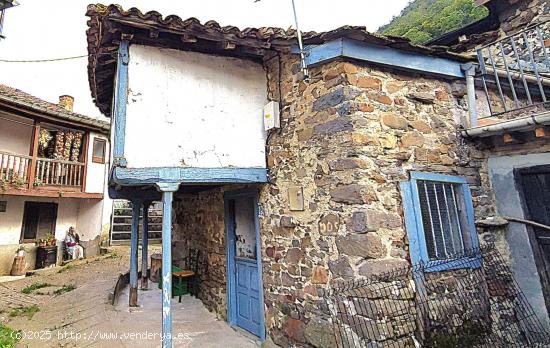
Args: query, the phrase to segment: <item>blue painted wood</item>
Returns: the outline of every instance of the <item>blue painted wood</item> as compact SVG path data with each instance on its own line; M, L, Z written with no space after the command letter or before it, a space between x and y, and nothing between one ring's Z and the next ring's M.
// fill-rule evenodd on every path
M141 267L142 276L141 289L144 290L148 288L148 279L147 275L148 267L148 232L149 228L148 217L148 210L151 203L149 202L144 202L143 206L142 223L142 269Z
M228 287L228 310L229 324L236 325L258 336L262 341L265 340L264 302L262 277L261 272L262 268L261 261L261 244L259 224L259 220L258 191L253 189L226 192L224 199L225 203L226 235L228 241L226 245L227 253L227 261L228 267L227 271ZM257 254L255 259L237 258L235 246L235 200L245 200L254 205L254 224L256 232L256 248Z
M434 181L462 184L467 184L466 178L462 177L436 173L422 172L411 171L410 174L411 179L421 180Z
M126 124L126 108L127 102L128 80L129 46L129 41L123 39L120 43L118 53L115 87L112 114L112 120L114 124L114 138L113 151L114 165L126 166L126 161L124 155Z
M159 185L159 187L163 193L162 199L163 205L162 241L162 319L162 348L172 348L172 323L171 302L172 280L171 265L172 267L171 244L172 204L173 200L173 193L177 190L177 186L173 185Z
M346 38L345 37L319 45L311 45L306 47L306 64L310 66L321 64L340 57L350 58L391 67L455 78L465 78L464 72L461 68L461 62L447 58L437 57L390 47L373 44Z
M410 172L411 181L401 183L401 193L403 200L406 227L411 247L410 250L411 259L413 263L423 263L428 267L425 272L434 272L468 267L469 268L477 268L481 266L480 256L460 258L455 261L449 261L442 263L439 261L430 261L427 249L422 219L418 189L418 180L438 181L459 184L463 191L467 218L470 236L472 241L472 249L476 250L479 246L478 238L474 223L474 213L471 194L469 187L465 178L441 174L418 172Z
M199 184L207 184L254 183L265 183L268 181L267 176L267 169L263 168L189 168L174 167L154 168L125 168L115 167L113 170L112 183L124 186L134 186L147 184L166 183Z
M130 289L129 306L137 306L137 292L138 270L138 238L139 220L139 216L141 205L141 201L134 200L132 203L132 225L130 249Z
M108 188L109 197L113 199L125 199L130 201L135 200L160 201L162 198L162 194L158 190L154 189L143 189L136 187L129 186L117 188L112 186Z
M412 264L419 264L421 261L421 245L425 241L419 236L419 232L417 228L417 222L410 181L400 183L401 194L404 212L406 230L409 241L409 251L411 258Z

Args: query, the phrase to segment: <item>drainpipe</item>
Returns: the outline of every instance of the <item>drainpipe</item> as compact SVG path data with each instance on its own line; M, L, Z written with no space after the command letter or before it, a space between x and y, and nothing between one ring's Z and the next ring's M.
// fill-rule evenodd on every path
M490 125L467 129L462 131L462 135L466 137L479 137L490 136L496 134L524 129L528 127L546 125L550 124L550 112L542 112L544 113L530 115Z
M476 106L475 85L474 81L475 73L476 66L471 63L467 63L460 66L463 71L464 71L466 78L467 95L468 99L469 123L469 128L476 127L477 125L477 110Z

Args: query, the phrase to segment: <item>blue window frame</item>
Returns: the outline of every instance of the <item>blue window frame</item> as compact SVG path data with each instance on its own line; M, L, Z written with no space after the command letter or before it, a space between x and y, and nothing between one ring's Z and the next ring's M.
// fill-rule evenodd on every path
M480 264L477 252L479 245L474 223L474 213L470 189L465 179L461 177L439 174L416 172L410 172L410 181L401 182L401 191L403 202L406 228L410 244L410 253L413 264L423 263L428 266L427 271L438 271L449 269L478 267Z

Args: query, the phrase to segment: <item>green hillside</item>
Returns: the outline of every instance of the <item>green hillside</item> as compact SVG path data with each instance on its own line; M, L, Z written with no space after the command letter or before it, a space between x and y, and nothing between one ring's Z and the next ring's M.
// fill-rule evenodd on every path
M403 10L399 16L394 18L386 25L379 28L378 32L383 34L390 35L407 37L414 43L420 44L425 43L444 34L469 24L487 16L488 10L484 7L475 5L473 0L412 0Z

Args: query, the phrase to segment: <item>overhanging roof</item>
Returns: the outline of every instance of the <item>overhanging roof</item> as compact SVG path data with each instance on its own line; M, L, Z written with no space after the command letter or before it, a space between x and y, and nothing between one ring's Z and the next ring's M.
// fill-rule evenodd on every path
M108 133L110 129L110 124L107 122L70 111L56 104L48 102L15 88L0 84L0 104L2 104L14 107L20 110L34 112L34 113L46 116L50 116L61 121L68 121L68 122L89 128L96 129L105 133Z
M160 47L230 56L262 61L265 55L275 51L286 53L290 53L293 46L297 44L296 31L291 29L287 30L273 27L247 28L243 30L233 26L220 26L216 21L208 21L203 24L194 17L184 20L177 16L172 15L164 17L156 11L144 13L135 8L125 11L118 5L106 5L97 4L88 6L86 15L90 17L88 24L87 36L89 60L88 65L89 82L93 100L103 114L110 117L116 61L116 53L123 34L131 36L131 43ZM365 27L353 26L344 26L331 31L318 33L314 32L303 32L304 43L309 46L322 44L344 38L379 46L383 46L427 56L443 57L460 61L467 61L463 56L447 52L445 47L426 47L411 44L407 38L377 35L366 31Z

